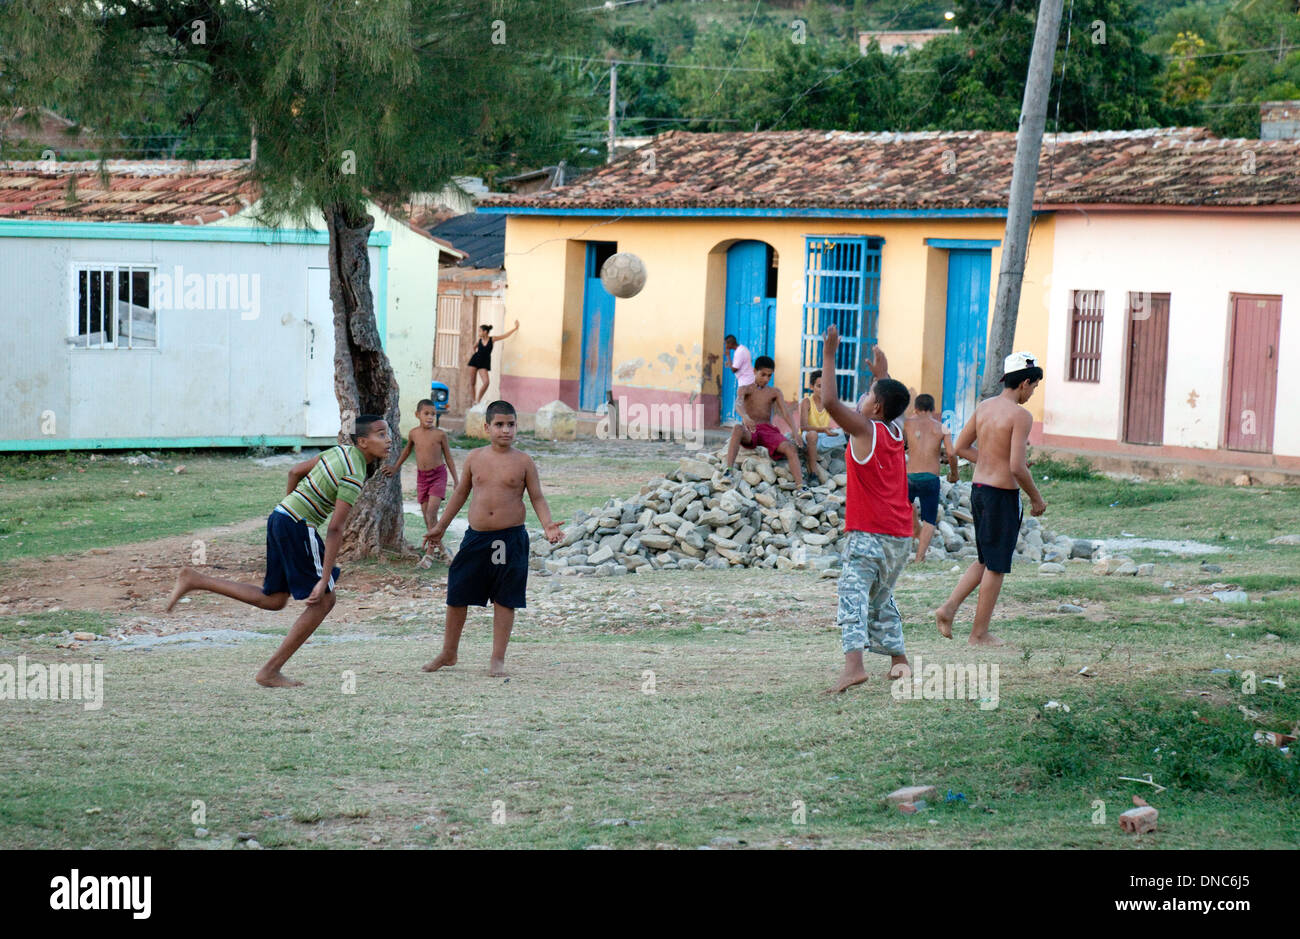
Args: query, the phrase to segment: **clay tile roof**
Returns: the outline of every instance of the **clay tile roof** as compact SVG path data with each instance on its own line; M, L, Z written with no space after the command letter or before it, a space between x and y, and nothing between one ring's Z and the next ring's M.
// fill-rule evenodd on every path
M0 163L0 218L44 220L169 223L193 225L209 223L242 211L256 198L255 188L248 180L248 160L180 161L109 161L104 164L108 179L101 175L97 161L71 162L21 161ZM75 200L68 200L69 181L74 185Z
M742 133L670 132L568 186L528 195L498 197L490 204L518 208L809 208L830 209L1005 208L1015 153L1015 134L1006 131L940 131L897 133L857 133L807 130ZM1044 137L1036 202L1043 205L1081 203L1240 206L1300 204L1300 141L1224 140L1201 128L1163 128L1050 135Z

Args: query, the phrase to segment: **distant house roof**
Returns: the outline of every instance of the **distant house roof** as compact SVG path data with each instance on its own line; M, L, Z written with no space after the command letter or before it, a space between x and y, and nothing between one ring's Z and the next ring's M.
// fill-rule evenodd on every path
M504 258L505 218L500 215L486 215L476 212L454 217L435 226L429 231L436 239L445 240L468 256L457 265L462 267L485 268L504 268Z
M652 144L587 175L573 185L534 194L498 197L482 209L525 214L530 209L563 214L563 210L624 209L670 214L735 210L823 210L818 214L879 209L1005 209L1015 153L1015 133L983 131L864 133L807 130L742 133L693 133L674 131L656 137ZM1095 204L1228 207L1300 205L1300 141L1221 140L1200 127L1045 135L1036 198L1038 205Z
M236 214L252 203L257 193L247 178L248 160L195 161L107 161L105 165L107 178L100 175L98 162L19 161L0 164L0 218L86 221L203 224Z

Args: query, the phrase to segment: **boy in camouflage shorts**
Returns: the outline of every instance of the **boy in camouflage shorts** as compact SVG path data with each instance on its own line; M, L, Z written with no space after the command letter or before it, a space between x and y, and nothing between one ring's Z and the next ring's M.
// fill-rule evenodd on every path
M866 649L891 657L890 679L908 677L912 673L904 651L901 618L892 596L893 587L911 552L912 514L907 488L902 417L911 395L903 384L888 377L887 359L877 346L870 367L874 380L870 391L857 411L839 400L835 380L823 381L823 406L850 437L846 452L847 494L844 518L848 535L838 587L837 625L841 628L845 664L839 680L830 692L838 693L867 680L862 654ZM824 337L823 374L834 377L839 334L833 325Z

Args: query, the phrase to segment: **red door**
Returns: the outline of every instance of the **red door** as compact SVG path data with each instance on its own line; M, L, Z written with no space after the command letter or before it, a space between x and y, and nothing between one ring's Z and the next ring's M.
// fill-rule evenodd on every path
M1163 443L1163 434L1170 299L1169 294L1130 293L1128 306L1129 318L1129 343L1125 416L1125 440L1130 443L1159 445Z
M1281 297L1234 295L1232 328L1229 355L1229 388L1225 418L1225 438L1227 449L1272 453L1278 367L1278 346L1281 316Z

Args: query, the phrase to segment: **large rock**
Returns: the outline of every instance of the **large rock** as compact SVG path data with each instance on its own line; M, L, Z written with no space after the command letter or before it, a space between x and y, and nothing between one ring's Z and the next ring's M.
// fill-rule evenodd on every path
M562 401L555 400L538 409L535 416L534 434L539 439L572 441L576 439L576 412Z
M466 436L479 439L487 439L486 422L486 413L487 403L481 402L466 410L464 432Z

